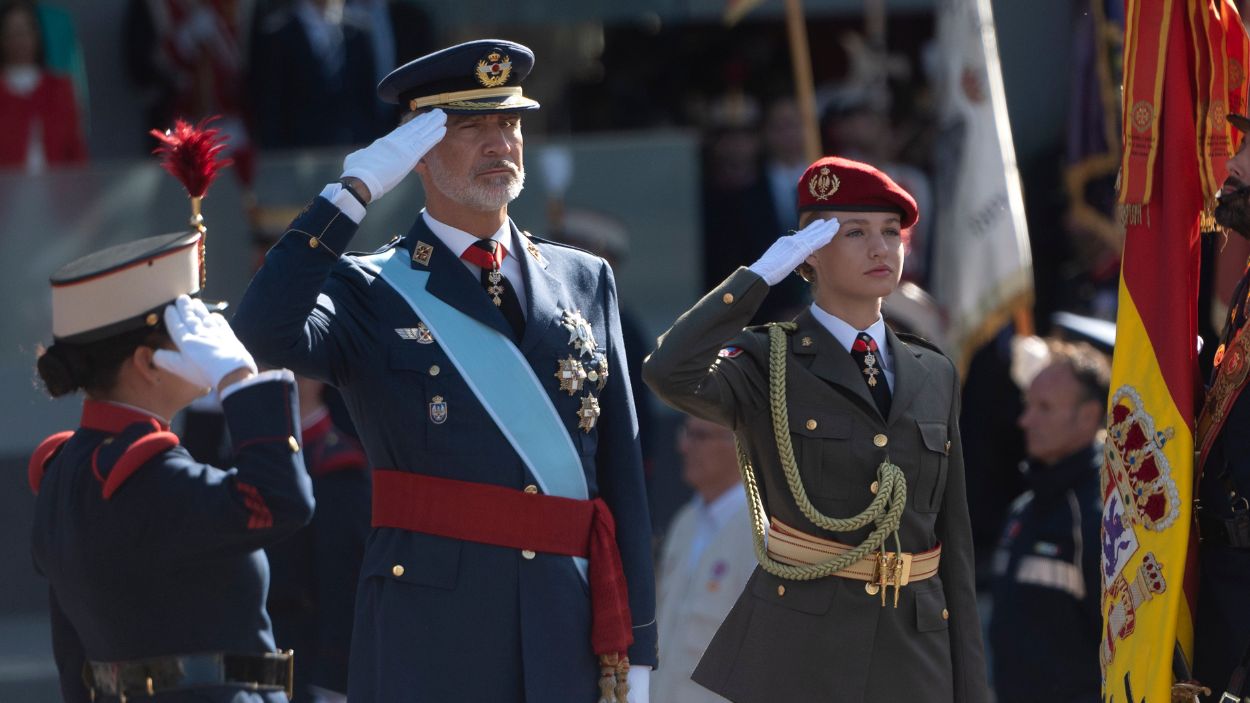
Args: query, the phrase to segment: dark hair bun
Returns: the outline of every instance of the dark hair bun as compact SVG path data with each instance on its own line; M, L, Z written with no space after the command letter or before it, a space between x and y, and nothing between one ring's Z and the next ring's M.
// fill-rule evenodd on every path
M83 382L86 375L86 361L79 350L60 343L55 343L47 349L37 358L37 371L51 397L56 398L74 392L83 386Z

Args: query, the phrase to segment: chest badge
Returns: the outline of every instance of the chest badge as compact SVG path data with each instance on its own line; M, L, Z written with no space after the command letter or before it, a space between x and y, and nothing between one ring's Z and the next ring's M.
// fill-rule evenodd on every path
M589 371L587 377L589 381L597 383L597 390L602 391L606 385L609 372L608 360L606 354L601 352L594 352L593 357L596 368Z
M448 405L442 396L436 395L431 400L429 404L429 418L432 423L438 425L444 424L448 418Z
M424 266L428 266L434 250L432 245L421 241L417 241L414 246L412 257L412 261Z
M588 433L594 428L601 413L600 407L597 398L590 394L588 394L581 399L581 406L577 413L579 418L579 428Z
M507 82L512 70L512 64L509 56L503 55L498 52L491 52L479 61L476 68L476 77L480 84L488 88L502 86Z
M417 326L412 328L395 328L395 331L401 339L417 341L420 344L430 344L434 342L432 334L428 328L424 323L419 322Z
M592 329L589 323L582 315L579 310L562 310L561 326L571 334L567 343L578 352L579 356L592 355L596 347Z
M566 360L558 360L558 368L555 375L560 383L559 389L563 392L567 392L571 397L582 390L588 375L581 362L570 355Z

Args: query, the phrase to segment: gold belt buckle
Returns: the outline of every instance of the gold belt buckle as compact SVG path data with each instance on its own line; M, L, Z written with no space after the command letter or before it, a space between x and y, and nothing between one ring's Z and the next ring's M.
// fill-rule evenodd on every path
M286 656L286 663L287 679L285 685L285 693L289 702L294 699L294 653L293 649L288 649L283 652Z
M894 585L894 595L893 604L896 609L898 605L900 587L909 584L913 555L909 553L877 552L873 580L880 590L883 608L886 604L886 595L889 586Z

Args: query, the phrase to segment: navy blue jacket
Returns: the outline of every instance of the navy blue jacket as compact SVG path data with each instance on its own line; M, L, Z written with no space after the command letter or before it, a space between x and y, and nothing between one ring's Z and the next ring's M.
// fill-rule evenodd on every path
M1098 655L1101 622L1100 557L1101 502L1098 484L1102 459L1101 445L1092 445L1049 466L1030 464L1027 476L1030 488L1012 507L994 560L993 611L989 633L993 657L995 689L1000 702L1095 703L1100 700L1100 673Z
M270 572L262 548L292 533L310 519L314 501L300 451L294 384L287 381L261 381L232 393L222 402L234 447L235 467L226 471L196 462L152 416L125 406L88 400L84 404L84 423L45 461L32 462L32 486L38 491L32 539L35 568L49 579L54 647L64 700L74 703L91 700L82 680L83 660L114 662L162 656L219 652L259 654L276 651L265 604ZM150 699L164 703L207 701L249 703L286 701L282 692L251 693L239 687L218 687L163 694ZM153 447L160 450L137 464Z
M258 358L336 385L343 394L371 466L520 489L537 482L438 344L404 337L421 322L397 292L344 251L357 225L320 196L292 224L245 292L232 326ZM594 701L598 669L590 644L590 606L587 588L568 557L545 554L526 560L518 550L381 527L370 536L363 562L352 648L348 698L354 701ZM614 514L634 625L633 664L657 664L650 526L634 413L611 269L603 260L576 249L528 237L514 230L513 236L529 244L517 255L526 287L526 331L518 346L536 373L580 454L590 497L601 496ZM433 246L427 265L410 264L430 274L425 290L508 336L511 330L476 278L419 219L406 237L388 246L400 247L407 262L417 240ZM561 310L580 310L607 359L610 375L598 396L602 414L591 432L578 429L579 398L558 391L557 361L573 353L569 332L560 325ZM435 395L447 403L444 422L430 421Z

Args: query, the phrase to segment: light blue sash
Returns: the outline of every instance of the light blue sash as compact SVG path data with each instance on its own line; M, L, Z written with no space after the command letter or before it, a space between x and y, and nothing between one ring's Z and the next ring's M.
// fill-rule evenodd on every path
M378 273L407 303L428 328L475 395L532 473L545 494L584 500L588 499L588 489L579 455L547 392L524 357L509 338L451 306L425 290L430 272L411 269L405 249L394 247L383 253L360 258L361 263L378 268ZM585 561L577 557L578 570L585 576Z

